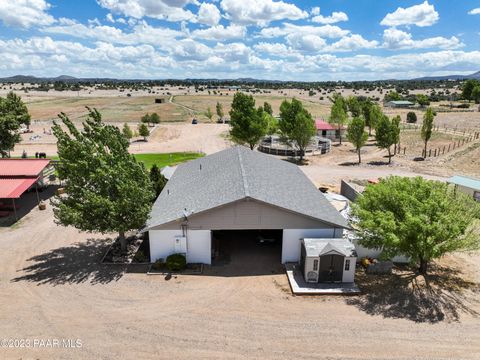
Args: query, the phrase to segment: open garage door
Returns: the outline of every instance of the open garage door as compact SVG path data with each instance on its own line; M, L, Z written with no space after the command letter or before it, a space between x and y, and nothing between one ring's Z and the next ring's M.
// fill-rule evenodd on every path
M226 275L262 275L283 272L283 267L281 263L282 241L283 230L212 230L212 266L222 267Z

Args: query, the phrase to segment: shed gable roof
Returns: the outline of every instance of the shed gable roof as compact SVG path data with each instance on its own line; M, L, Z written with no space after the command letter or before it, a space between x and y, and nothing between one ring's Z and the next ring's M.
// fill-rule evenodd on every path
M240 146L232 148L198 159L179 165L177 169L154 204L147 228L158 226L184 217L192 214L201 212L249 197L335 226L347 227L346 221L296 165Z

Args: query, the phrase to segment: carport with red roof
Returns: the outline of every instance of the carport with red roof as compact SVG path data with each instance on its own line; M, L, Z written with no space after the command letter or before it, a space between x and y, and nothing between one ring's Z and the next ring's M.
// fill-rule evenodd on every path
M49 164L51 160L45 159L0 159L0 199L6 200L5 202L0 200L0 217L9 216L11 211L13 211L16 220L18 206L15 202L15 200L20 198L23 193L35 185L38 203L40 203L38 192L37 182L43 178L43 171Z

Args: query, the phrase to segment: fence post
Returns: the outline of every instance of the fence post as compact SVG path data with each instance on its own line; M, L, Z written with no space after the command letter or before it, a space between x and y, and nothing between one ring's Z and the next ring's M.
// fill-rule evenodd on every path
M403 155L404 154L405 156L406 148L407 147L404 147Z
M431 157L431 151L433 150L429 149L429 153L428 157Z
M451 144L450 145L449 143L447 152L450 152L450 148Z
M435 149L434 152L434 157L438 156L437 155L437 149Z

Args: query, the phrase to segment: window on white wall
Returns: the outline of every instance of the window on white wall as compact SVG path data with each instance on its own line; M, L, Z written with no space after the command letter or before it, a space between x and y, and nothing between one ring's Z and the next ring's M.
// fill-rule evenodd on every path
M350 269L350 260L346 260L345 263L345 271L349 271Z
M318 265L319 261L318 260L314 260L313 269L315 271L319 270L318 269Z

